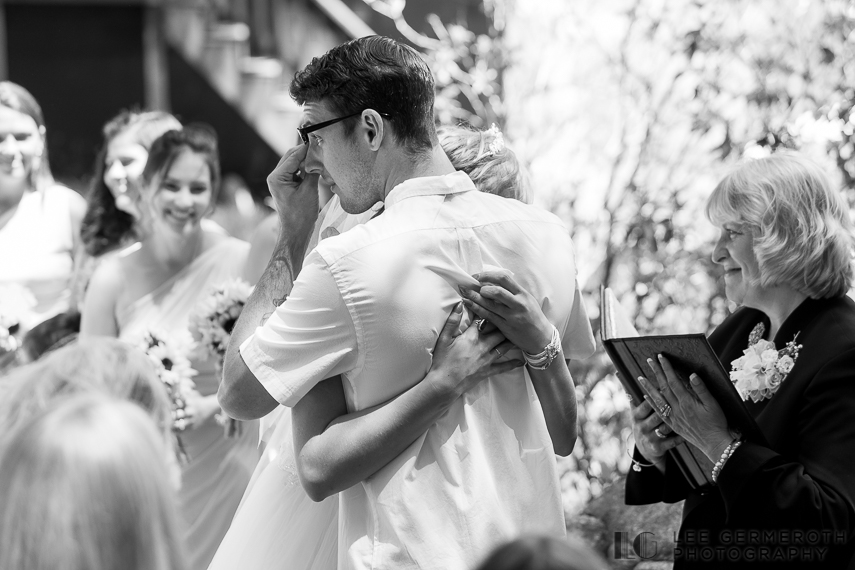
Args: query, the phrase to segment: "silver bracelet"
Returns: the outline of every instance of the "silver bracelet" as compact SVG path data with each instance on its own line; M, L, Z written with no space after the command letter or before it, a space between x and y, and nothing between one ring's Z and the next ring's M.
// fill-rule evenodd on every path
M557 329L553 324L552 329L552 337L550 341L542 351L536 354L530 354L524 351L522 352L527 365L531 368L537 370L544 370L548 368L559 353L561 348L560 337Z
M722 469L726 462L743 442L741 438L736 438L726 447L721 456L712 469L711 478L713 483L716 483Z

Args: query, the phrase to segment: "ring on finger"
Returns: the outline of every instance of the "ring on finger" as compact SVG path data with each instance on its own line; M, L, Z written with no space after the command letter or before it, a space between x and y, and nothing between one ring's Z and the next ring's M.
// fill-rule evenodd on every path
M663 418L665 418L669 417L672 411L672 409L670 405L666 403L660 408L660 413Z
M501 358L503 355L499 349L498 347L494 348L494 349L498 357Z
M658 426L654 431L655 434L661 439L663 439L667 437L667 434L662 433L661 429Z
M486 319L480 318L473 320L473 323L479 331L483 331L483 328L485 320Z

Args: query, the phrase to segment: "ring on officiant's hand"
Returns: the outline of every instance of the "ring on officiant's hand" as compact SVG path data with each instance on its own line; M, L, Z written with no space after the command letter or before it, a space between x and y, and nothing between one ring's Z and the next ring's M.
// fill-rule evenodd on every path
M662 433L662 432L658 426L654 431L655 434L661 439L663 439L667 437L667 434Z
M671 414L672 410L670 405L666 403L660 409L660 414L663 418L667 418Z

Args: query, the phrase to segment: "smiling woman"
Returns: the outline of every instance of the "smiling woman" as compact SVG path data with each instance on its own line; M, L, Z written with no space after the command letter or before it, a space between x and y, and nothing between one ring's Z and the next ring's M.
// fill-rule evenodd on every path
M0 82L0 261L0 284L16 284L27 288L32 292L37 304L31 315L26 316L21 332L67 309L70 295L69 287L78 232L85 208L84 199L66 187L55 184L50 170L45 142L46 130L41 109L33 96L25 88L10 82Z
M171 339L189 338L189 318L197 303L215 286L240 275L249 249L246 243L203 228L201 219L212 209L219 180L219 166L216 136L210 129L193 125L163 134L152 146L142 177L140 213L147 229L138 247L127 249L102 264L93 276L82 311L81 334L115 336L137 345L148 333ZM206 568L229 525L258 458L256 449L257 429L253 424L246 425L238 438L228 439L213 417L221 410L215 398L221 373L217 359L191 351L187 356L197 374L193 379L196 391L186 398L185 417L188 426L180 436L190 460L182 469L181 512L185 519L185 542L193 568Z
M766 441L751 441L729 428L726 418L698 375L692 374L690 387L678 380L666 357L650 364L650 381L640 377L650 396L633 411L636 467L627 477L627 504L685 501L682 524L675 553L675 569L701 567L757 567L760 563L774 561L774 568L850 568L855 558L855 507L855 423L855 303L845 295L852 281L853 228L846 203L817 165L796 154L783 153L743 164L717 185L707 205L707 215L722 231L713 253L713 261L723 267L727 299L741 306L714 331L709 339L759 426ZM712 463L713 487L689 490L677 466L664 452L684 440L701 450Z

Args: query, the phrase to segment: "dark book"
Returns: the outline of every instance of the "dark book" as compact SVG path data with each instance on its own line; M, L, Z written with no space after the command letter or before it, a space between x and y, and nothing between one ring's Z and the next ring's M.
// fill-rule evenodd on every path
M738 430L746 439L765 446L765 438L742 400L724 368L703 334L640 336L626 313L608 288L601 288L601 340L617 371L618 378L635 406L643 402L646 393L637 380L638 376L643 376L655 386L657 381L647 362L647 358L654 359L661 353L668 358L680 379L690 391L689 376L693 372L699 375L724 412L731 429ZM699 449L688 443L683 443L668 451L692 488L696 489L712 484L711 475L713 464Z

